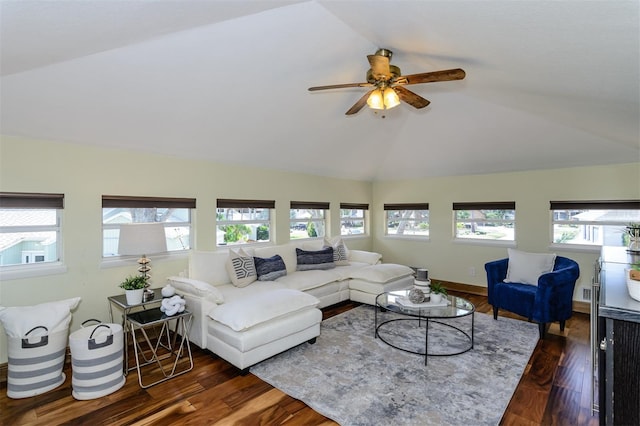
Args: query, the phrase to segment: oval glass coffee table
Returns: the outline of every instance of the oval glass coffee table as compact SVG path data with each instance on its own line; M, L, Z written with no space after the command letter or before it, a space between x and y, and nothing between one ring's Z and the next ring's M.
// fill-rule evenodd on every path
M474 344L474 318L475 306L463 297L449 296L438 304L432 303L414 304L409 301L408 296L410 289L382 293L376 297L375 322L375 337L394 348L415 354L424 355L426 366L428 356L450 356L462 354L472 349ZM424 327L424 350L416 348L415 339L401 335L407 330L416 331L400 327L408 322L415 322L418 329ZM438 345L438 352L429 347L430 328L438 327L437 333L438 337L437 342L431 342Z

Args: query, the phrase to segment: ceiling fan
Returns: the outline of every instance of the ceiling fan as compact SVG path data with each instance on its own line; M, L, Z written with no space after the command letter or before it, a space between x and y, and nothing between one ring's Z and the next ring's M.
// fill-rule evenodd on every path
M439 71L422 73L402 76L399 67L389 64L393 53L387 49L381 48L373 55L368 55L367 58L371 67L366 74L366 82L309 87L309 91L355 87L374 87L363 96L347 111L345 115L351 115L357 113L367 104L373 109L389 109L399 105L401 100L419 109L427 106L431 102L405 88L406 85L434 82L460 80L465 78L465 71L459 68Z

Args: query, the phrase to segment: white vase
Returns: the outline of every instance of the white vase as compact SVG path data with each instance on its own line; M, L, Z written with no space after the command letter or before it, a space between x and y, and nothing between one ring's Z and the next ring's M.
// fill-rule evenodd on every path
M430 297L432 303L440 303L442 299L442 295L438 293L431 293Z
M140 289L130 290L125 290L126 299L128 305L134 305L142 303L144 288Z

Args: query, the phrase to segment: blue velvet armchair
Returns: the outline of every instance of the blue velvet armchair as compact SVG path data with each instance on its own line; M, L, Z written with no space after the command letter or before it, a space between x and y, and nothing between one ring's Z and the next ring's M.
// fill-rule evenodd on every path
M544 338L547 323L559 321L561 330L564 330L565 321L571 317L574 287L579 274L579 267L576 262L566 257L556 256L553 271L542 275L538 278L538 286L518 283L507 283L503 281L507 275L508 263L508 258L485 263L488 286L488 302L493 308L494 319L497 319L499 309L503 309L525 317L530 321L538 322L540 338Z

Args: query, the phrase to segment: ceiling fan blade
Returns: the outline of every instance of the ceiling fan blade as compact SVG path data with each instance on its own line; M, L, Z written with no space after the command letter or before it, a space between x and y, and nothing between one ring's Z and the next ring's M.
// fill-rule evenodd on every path
M414 84L434 82L449 81L464 79L466 74L464 70L457 68L458 69L453 69L431 72L408 75L399 77L395 82L395 84L400 84L404 85L409 84Z
M369 96L375 89L373 89L368 92L359 99L345 114L346 115L351 115L355 114L361 110L367 103L367 100Z
M356 83L338 84L334 85L320 86L311 87L307 90L311 91L314 91L332 89L346 88L353 87L369 87L373 85L373 84L366 82L362 83Z
M396 92L401 100L409 104L418 109L423 108L430 104L429 100L425 99L411 91L401 86L398 86L393 88Z
M375 80L387 80L391 78L390 62L389 57L378 55L368 55L367 57L370 64L373 76Z

